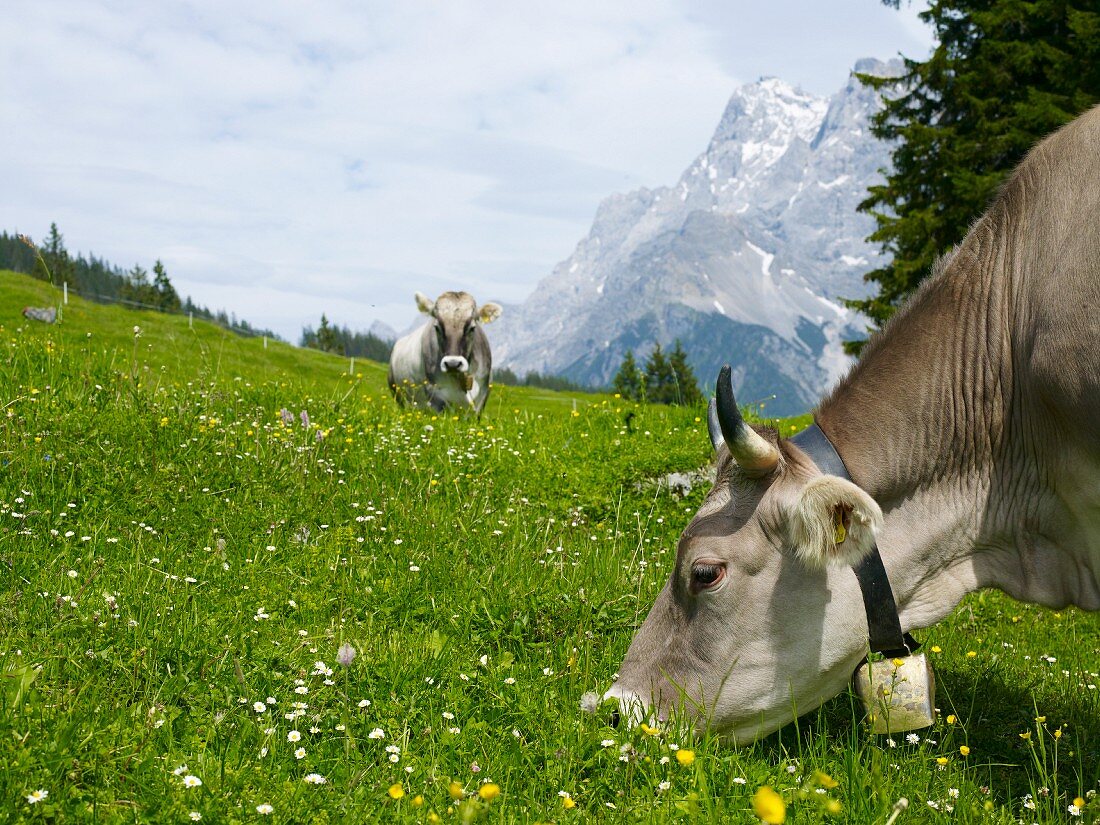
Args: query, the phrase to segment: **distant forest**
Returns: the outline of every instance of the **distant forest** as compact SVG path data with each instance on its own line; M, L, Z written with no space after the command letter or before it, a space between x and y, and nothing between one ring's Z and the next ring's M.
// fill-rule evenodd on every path
M69 290L84 298L101 303L115 303L137 308L177 314L189 314L216 324L243 336L266 336L277 340L279 336L269 330L254 327L245 320L223 310L214 311L196 304L188 297L181 299L172 284L163 263L157 259L151 273L137 263L129 271L93 255L71 255L64 246L63 237L55 222L44 241L37 245L27 236L0 232L0 268L24 273L59 286L67 282Z
M303 329L299 345L348 357L364 358L385 363L389 361L392 343L369 332L353 332L348 327L332 326L326 316L322 314L320 325L315 331L310 325Z

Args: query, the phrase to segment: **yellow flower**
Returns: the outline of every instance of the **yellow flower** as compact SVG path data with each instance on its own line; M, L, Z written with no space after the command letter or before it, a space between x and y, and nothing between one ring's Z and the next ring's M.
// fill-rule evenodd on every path
M949 714L946 718L946 722L949 724L955 724L957 717L953 714Z
M678 749L675 754L675 756L679 764L685 767L691 766L695 760L695 755L694 751L685 749Z
M1062 731L1059 727L1059 729L1054 730L1053 735L1055 739L1060 739L1062 735Z
M576 803L571 796L564 796L563 799L563 807L567 810L573 809L576 805Z
M1086 801L1083 797L1075 797L1073 801L1073 805L1080 809L1085 807Z
M894 658L892 661L895 667L900 667L904 664L904 660L901 658Z
M448 792L451 798L459 801L465 797L465 792L462 785L456 781L452 781L448 787Z
M499 796L501 790L498 784L489 782L482 785L478 790L478 794L485 802L490 802Z
M1030 740L1031 736L1030 730L1019 734L1019 737L1024 740Z
M939 645L935 645L931 647L931 652L936 653L942 653L942 649Z
M753 809L759 818L770 825L780 825L786 821L786 805L781 796L768 786L761 786L754 795L752 799Z
M829 799L825 804L825 810L829 813L835 815L840 813L842 809L841 803L835 799Z
M412 807L421 807L424 802L424 797L418 794L411 801Z
M389 787L387 792L390 797L395 800L399 800L405 796L405 791L400 783L395 783Z
M967 658L975 658L977 655L976 651L971 650L966 653Z
M1042 716L1037 716L1035 719L1036 722L1041 724L1045 722L1046 720L1046 716L1044 715Z
M828 789L836 788L838 784L831 776L819 770L815 770L813 775L815 780L819 786Z
M646 734L652 736L659 734L660 732L659 728L649 726L649 725L643 722L640 726L641 730Z
M946 766L949 761L947 757L940 756L936 759L936 763L941 766Z
M969 755L971 749L966 745L962 745L959 749L961 755L965 757Z
M434 824L441 822L441 818L436 812L432 811L427 816L428 822Z

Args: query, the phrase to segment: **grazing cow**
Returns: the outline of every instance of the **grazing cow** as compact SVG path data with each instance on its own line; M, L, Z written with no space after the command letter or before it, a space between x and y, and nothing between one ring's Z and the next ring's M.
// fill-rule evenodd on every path
M868 651L872 607L857 571L876 557L901 630L927 627L948 615L966 593L985 587L998 588L1014 598L1055 608L1100 609L1100 332L1100 106L1043 140L1028 154L966 237L868 346L859 362L818 407L808 436L781 440L774 432L748 427L736 409L727 370L719 378L717 408L712 407L712 438L717 450L717 481L680 539L671 576L628 649L617 681L606 694L634 719L663 717L682 708L699 728L709 727L743 743L767 733L841 692Z
M498 318L503 310L497 303L487 303L478 308L473 297L468 292L445 292L434 302L418 291L415 296L418 309L432 319L418 329L396 341L391 354L388 381L396 399L401 404L410 403L440 411L447 406L472 409L480 415L490 391L491 357L489 342L481 326Z

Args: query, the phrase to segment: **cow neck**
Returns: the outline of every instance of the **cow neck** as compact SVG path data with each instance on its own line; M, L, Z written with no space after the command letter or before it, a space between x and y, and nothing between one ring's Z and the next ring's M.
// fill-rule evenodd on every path
M895 597L876 542L869 554L853 567L863 598L867 620L870 650L888 657L905 656L915 652L920 645L908 634L902 631ZM788 440L800 448L817 466L822 472L852 481L847 468L833 444L815 422Z

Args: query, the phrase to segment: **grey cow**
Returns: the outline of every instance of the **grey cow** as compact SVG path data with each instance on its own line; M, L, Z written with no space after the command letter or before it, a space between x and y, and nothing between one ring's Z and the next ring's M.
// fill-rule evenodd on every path
M473 297L465 292L447 291L433 301L418 291L415 296L417 307L431 319L418 329L396 341L391 354L388 381L396 400L402 404L408 403L440 411L446 407L471 409L480 415L489 395L492 360L489 342L481 326L498 318L503 310L498 304L490 302L478 308Z
M861 359L815 411L815 421L846 466L852 480L824 473L799 445L741 421L730 391L717 422L717 482L680 538L673 572L626 653L617 683L606 693L635 718L661 717L678 705L701 727L709 726L743 743L767 733L841 692L868 650L869 622L852 564L862 563L877 542L904 630L926 627L944 618L967 592L993 587L1019 599L1056 608L1071 604L1087 610L1100 610L1100 347L1100 108L1095 108L1038 144L1012 174L991 206L956 249L868 346Z

